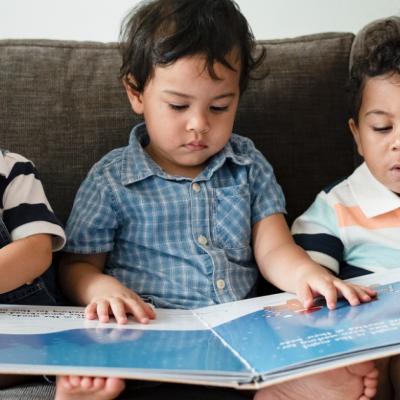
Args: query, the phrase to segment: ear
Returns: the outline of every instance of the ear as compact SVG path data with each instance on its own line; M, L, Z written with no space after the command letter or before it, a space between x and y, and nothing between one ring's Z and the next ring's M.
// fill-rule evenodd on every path
M130 79L130 80L134 78L129 77L127 78L123 78L122 82L126 91L132 110L137 114L143 114L144 110L143 103L143 98L142 93L137 91L129 85L128 81L126 80Z
M355 142L357 146L358 154L359 152L360 156L363 156L363 152L361 143L359 130L357 125L353 118L351 118L350 120L349 118L348 124L353 136Z

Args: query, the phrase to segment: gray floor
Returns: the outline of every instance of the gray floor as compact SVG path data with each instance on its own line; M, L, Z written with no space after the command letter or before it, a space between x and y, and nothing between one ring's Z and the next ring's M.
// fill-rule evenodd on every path
M54 385L38 383L31 383L29 384L19 385L13 388L0 390L0 399L3 400L50 400L54 399Z

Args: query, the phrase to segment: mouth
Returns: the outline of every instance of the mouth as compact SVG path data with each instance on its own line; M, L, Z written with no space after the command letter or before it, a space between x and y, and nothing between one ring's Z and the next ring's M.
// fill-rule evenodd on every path
M392 178L393 179L397 182L399 182L400 180L400 164L395 163L389 170Z
M200 142L191 142L189 143L184 145L185 148L191 151L200 151L206 149L207 147L204 143Z

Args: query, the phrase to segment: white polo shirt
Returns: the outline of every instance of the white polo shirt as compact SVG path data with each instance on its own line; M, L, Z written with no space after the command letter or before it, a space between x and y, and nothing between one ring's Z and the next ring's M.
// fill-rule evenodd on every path
M372 175L364 162L349 177L319 193L314 202L305 213L295 220L292 227L292 232L297 243L303 247L315 261L338 273L341 261L374 272L400 267L400 198L381 183Z
M53 251L61 249L64 245L66 240L64 231L61 224L55 216L51 208L45 195L43 187L33 163L28 160L24 157L18 154L5 151L0 151L0 215L10 234L13 241L30 236L34 234L48 234L52 235L53 241Z

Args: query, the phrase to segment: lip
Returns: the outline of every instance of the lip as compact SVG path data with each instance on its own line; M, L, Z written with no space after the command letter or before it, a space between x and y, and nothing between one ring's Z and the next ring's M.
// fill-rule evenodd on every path
M396 181L400 181L400 164L396 163L390 168L390 172L392 176Z
M191 151L199 151L203 150L207 148L207 146L201 142L191 142L189 143L184 145L185 148Z

